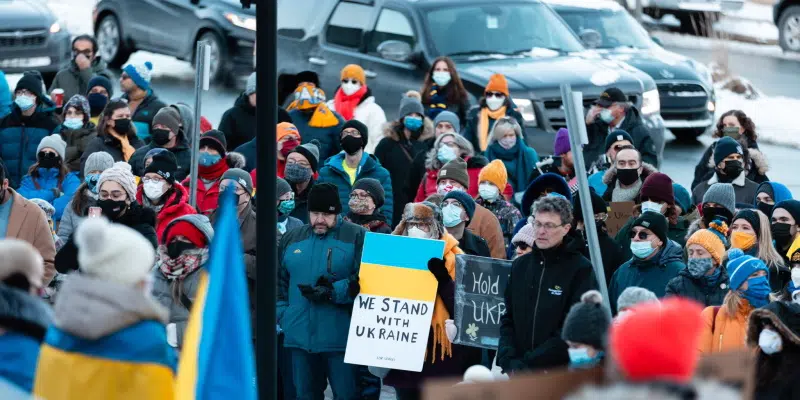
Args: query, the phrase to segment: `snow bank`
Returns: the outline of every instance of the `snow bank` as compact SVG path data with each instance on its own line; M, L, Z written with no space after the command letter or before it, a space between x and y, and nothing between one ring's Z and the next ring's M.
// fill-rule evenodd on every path
M776 45L767 45L755 44L726 40L699 37L690 35L659 31L650 33L660 40L664 46L700 50L713 50L722 46L735 53L763 57L769 57L786 60L795 61L800 61L800 53L785 53Z

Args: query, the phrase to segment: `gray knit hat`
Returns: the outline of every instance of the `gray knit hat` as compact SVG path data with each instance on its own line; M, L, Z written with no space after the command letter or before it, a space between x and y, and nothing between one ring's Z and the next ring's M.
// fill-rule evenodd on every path
M135 201L136 189L136 185L135 178L131 171L131 166L126 162L117 162L110 168L104 170L99 179L97 185L98 188L102 188L103 183L106 181L110 181L115 182L122 186L128 196L128 200Z
M166 127L171 131L176 134L180 131L180 126L182 122L181 116L177 109L173 107L169 106L165 106L158 111L153 118L151 125L151 127L155 127L157 125L162 125Z
M590 290L583 294L580 302L572 305L565 319L561 336L563 340L578 343L590 345L596 349L603 349L607 332L610 324L610 320L602 306L602 294L596 290Z
M222 176L222 180L230 179L233 180L243 187L246 192L252 196L254 192L252 178L249 173L239 168L231 168L226 171Z
M42 138L37 148L37 153L46 148L50 148L56 151L56 152L63 161L65 157L66 146L66 142L62 139L60 134L53 134Z
M276 177L276 186L277 184L276 193L276 201L280 199L280 197L287 193L292 191L292 190L289 184L285 179L278 177Z
M423 116L425 115L423 106L420 100L417 96L410 95L404 95L401 101L399 111L399 117L402 118L408 115L413 113L417 113Z
M384 205L385 199L385 192L381 184L377 179L371 178L362 178L355 182L353 186L353 190L358 189L366 191L372 198L375 204L376 208L380 208Z
M318 168L319 161L319 151L320 143L317 139L313 139L308 143L303 144L294 148L290 153L296 152L304 156L309 162L312 172L317 172Z
M460 132L460 122L458 116L454 113L446 110L439 113L436 117L434 121L434 128L441 122L449 122L453 127L456 133Z
M735 201L735 193L733 185L729 183L715 183L709 187L703 197L702 202L705 203L712 202L720 205L726 209L732 214L736 214Z
M623 291L618 298L617 303L617 310L618 312L624 309L629 308L641 303L654 301L658 302L657 296L651 291L640 287L630 286Z
M252 95L250 94L256 93L256 72L252 72L248 77L246 83L246 87L244 93L247 96Z
M104 171L110 168L114 165L114 161L113 156L106 152L102 151L98 151L93 153L88 156L85 162L84 169L84 176L88 175L92 171Z

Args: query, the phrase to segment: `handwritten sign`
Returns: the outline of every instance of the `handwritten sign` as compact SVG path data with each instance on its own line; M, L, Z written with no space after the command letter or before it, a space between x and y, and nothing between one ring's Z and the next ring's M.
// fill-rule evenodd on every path
M504 300L504 294L511 268L511 261L466 255L457 255L455 303L455 325L459 328L454 343L469 346L494 349L498 346L500 334L500 317L505 314L506 308Z
M444 253L444 242L440 241L371 233L366 233L359 275L361 291L354 303L345 356L345 363L420 372L422 370L438 284L435 278L426 268L429 258L441 258Z
M635 204L634 202L610 202L610 208L606 222L606 226L608 230L608 234L613 238L625 225L633 215L633 208Z

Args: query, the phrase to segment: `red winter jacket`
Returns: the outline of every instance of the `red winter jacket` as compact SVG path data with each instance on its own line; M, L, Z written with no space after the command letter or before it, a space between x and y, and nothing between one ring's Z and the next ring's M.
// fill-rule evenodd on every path
M157 214L156 219L156 232L158 243L163 245L163 236L165 228L175 219L185 215L196 214L196 210L188 203L189 199L189 194L185 187L177 181L173 186L174 191L166 201L165 204ZM136 199L139 204L143 204L143 186L139 185L137 189Z
M419 202L423 201L430 195L437 193L437 184L438 170L427 170L425 176L418 189L414 202ZM469 184L469 188L467 192L474 198L478 198L479 175L482 168L468 168ZM503 194L507 201L510 199L514 192L510 184L507 184Z

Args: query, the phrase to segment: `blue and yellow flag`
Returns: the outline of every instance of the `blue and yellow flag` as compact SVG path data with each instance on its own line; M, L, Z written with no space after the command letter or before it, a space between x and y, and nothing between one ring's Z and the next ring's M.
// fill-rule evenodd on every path
M232 193L222 193L219 209L220 216L216 224L214 237L210 249L210 257L197 290L184 338L184 343L178 369L176 399L230 399L245 400L256 399L254 354L251 334L248 292L235 200Z

